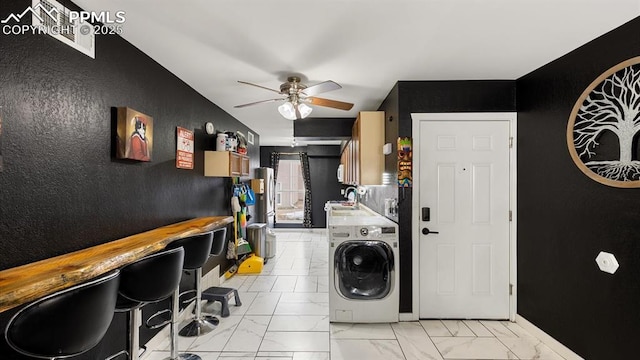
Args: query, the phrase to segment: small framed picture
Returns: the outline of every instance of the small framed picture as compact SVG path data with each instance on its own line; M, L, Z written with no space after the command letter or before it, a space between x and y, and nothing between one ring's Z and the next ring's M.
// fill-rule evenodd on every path
M153 119L152 117L127 107L119 107L117 121L117 158L124 159L129 159L148 162L152 160L153 138Z
M254 134L252 132L248 131L247 136L247 142L252 145L254 144Z
M177 127L176 133L177 135L176 165L177 168L182 169L193 169L194 165L194 132L182 127Z

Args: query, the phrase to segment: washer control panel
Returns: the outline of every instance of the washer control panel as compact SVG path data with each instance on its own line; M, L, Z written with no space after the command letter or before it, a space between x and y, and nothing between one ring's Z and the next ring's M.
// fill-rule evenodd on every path
M354 237L362 239L390 239L397 238L397 227L372 226L356 226L354 230Z
M397 226L364 225L356 225L354 226L331 226L328 234L330 239L349 239L356 240L360 239L365 240L374 240L381 239L390 240L397 239L398 233Z

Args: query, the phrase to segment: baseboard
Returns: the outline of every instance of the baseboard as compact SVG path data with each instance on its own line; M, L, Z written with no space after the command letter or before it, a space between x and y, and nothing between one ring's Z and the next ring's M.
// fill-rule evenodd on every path
M530 322L520 315L516 314L515 322L536 338L540 340L551 349L561 356L568 360L583 360L585 359L576 354L571 350L561 343Z
M399 313L399 321L404 322L415 321L419 320L418 316L415 314L411 312L412 313Z
M212 269L202 277L201 283L203 291L211 287L215 286L219 286L220 284L219 275L220 277L220 266L218 265Z

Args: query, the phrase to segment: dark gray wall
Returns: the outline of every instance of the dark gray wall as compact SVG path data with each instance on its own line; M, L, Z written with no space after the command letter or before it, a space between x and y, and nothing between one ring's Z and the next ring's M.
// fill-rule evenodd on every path
M518 313L586 359L607 359L638 358L638 348L633 340L640 336L639 318L640 289L637 278L640 268L640 189L622 189L605 186L591 180L578 169L571 159L566 145L566 128L572 108L584 89L603 72L620 62L640 55L640 17L537 70L517 80L518 136ZM594 261L600 251L612 252L621 266L614 276L601 272Z
M230 179L203 177L203 150L213 148L212 138L204 134L202 128L205 121L213 121L219 129L248 131L248 128L213 104L154 61L118 36L96 36L96 60L92 59L47 35L0 35L0 102L3 117L2 152L5 167L0 174L0 270L104 243L165 225L200 216L229 215ZM154 117L153 162L143 163L116 160L113 155L112 107L127 106ZM196 153L194 171L175 168L176 125L196 131ZM87 359L103 358L121 346L124 334L124 317L117 316L114 321L114 339L104 339L108 344L80 358ZM24 11L31 1L4 0L0 9L0 18ZM259 164L259 136L250 149L253 168ZM219 263L226 267L227 261L222 256L212 260L208 267ZM0 345L0 359L11 358L5 347ZM0 326L4 326L10 311L0 314Z
M294 137L298 140L347 140L351 138L353 125L355 121L355 118L312 118L314 117L294 122Z
M270 167L270 160L271 152L277 151L284 153L307 152L309 159L309 163L311 179L312 197L312 228L322 228L326 227L326 214L324 210L324 204L330 200L342 199L343 198L340 194L341 185L337 180L336 172L340 161L340 146L323 146L309 145L311 146L285 147L264 146L260 148L260 165L266 167ZM280 159L299 159L299 155L282 155Z

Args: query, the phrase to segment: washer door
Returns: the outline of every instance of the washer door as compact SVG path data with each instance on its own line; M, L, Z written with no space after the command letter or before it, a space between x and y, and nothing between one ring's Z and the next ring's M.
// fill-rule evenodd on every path
M392 289L392 273L394 269L394 262L392 249L386 242L378 241L347 241L342 243L336 248L334 257L335 281L336 288L339 294L348 299L380 299L386 297Z

